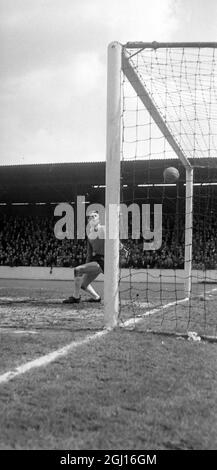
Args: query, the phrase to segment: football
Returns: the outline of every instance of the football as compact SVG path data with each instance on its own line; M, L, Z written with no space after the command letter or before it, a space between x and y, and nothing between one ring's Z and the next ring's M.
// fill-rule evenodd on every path
M178 169L174 167L169 167L165 169L163 173L164 181L166 183L172 183L176 182L179 178L180 175Z

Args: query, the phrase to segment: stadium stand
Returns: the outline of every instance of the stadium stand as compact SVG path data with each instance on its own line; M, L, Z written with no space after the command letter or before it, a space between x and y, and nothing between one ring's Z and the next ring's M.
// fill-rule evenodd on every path
M86 257L86 247L85 240L56 240L53 229L54 223L53 217L37 217L27 216L23 217L2 215L0 219L0 264L12 266L54 266L73 267L78 265L85 261ZM178 269L183 268L184 258L184 230L180 231L178 241L176 237L177 232L173 216L167 216L167 226L163 228L163 242L161 248L156 251L143 251L143 247L142 240L132 240L130 237L125 243L130 252L130 256L128 260L123 262L123 267L144 268L151 268ZM217 269L217 219L204 226L203 222L198 215L195 218L195 232L193 240L193 267L196 269Z
M0 167L0 265L11 266L54 266L73 267L85 261L86 257L86 245L85 240L56 240L54 233L55 220L53 215L55 206L60 202L74 202L77 195L85 195L88 203L98 202L104 205L105 162L96 163L56 164ZM184 212L181 205L183 186L183 175L182 175L179 197L180 207L177 215L177 199L176 188L168 188L168 198L163 199L166 203L163 220L163 240L161 248L156 251L143 251L142 239L133 241L130 235L125 244L130 252L129 260L122 260L122 267L177 269L183 268L184 258ZM217 222L216 211L217 189L217 167L208 176L206 169L200 169L196 172L196 180L197 184L207 181L214 182L211 191L209 186L195 188L195 199L193 249L193 269L217 269ZM145 162L138 161L134 167L134 175L136 179L137 199L140 203L148 201L154 203L161 201L162 188L157 187L157 183L162 182L162 172L161 161L153 161L151 170L152 174L153 188L138 187L143 182L146 169ZM126 162L126 166L122 169L125 187L125 199L130 203L131 193L133 189L131 178L132 170L130 162ZM169 160L168 165L174 164Z

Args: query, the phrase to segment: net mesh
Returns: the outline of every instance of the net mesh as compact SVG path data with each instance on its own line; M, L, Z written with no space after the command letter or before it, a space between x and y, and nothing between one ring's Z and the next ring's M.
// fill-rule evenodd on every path
M133 209L129 210L128 229L128 236L122 240L129 251L129 256L121 261L120 280L120 323L127 324L159 332L187 334L192 331L202 335L217 336L217 321L214 307L217 294L217 242L215 234L217 227L217 74L217 47L184 47L134 48L123 47L122 97L121 203L128 206L133 204ZM185 168L171 141L171 136L183 156L189 160L194 172L192 225L193 235L190 241L192 252L192 286L191 297L187 299L184 292L185 270L185 257L186 179ZM179 169L180 178L167 185L163 179L164 169L171 166ZM162 209L160 246L153 242L158 236L156 212ZM139 207L140 225L135 227L135 206ZM148 238L144 246L144 234L148 234ZM165 125L163 128L158 124L161 119ZM145 213L142 214L142 208L146 204ZM153 116L153 107L158 116ZM141 84L138 92L137 81ZM133 321L129 320L133 311Z

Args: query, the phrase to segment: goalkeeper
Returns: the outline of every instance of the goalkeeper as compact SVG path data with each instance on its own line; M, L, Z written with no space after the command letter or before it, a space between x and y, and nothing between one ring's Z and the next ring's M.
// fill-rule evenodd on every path
M95 290L91 284L95 280L99 274L104 272L104 250L105 230L105 226L100 224L99 215L98 211L91 211L88 216L88 223L90 230L88 234L87 243L87 256L86 263L76 267L74 270L74 290L73 295L63 301L63 303L72 304L80 302L81 298L80 293L81 289L90 295L89 302L101 302L101 297ZM121 250L127 255L127 251L121 243Z

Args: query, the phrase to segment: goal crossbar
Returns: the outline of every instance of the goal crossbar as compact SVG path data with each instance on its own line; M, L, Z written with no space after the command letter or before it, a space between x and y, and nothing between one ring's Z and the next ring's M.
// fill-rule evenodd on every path
M160 42L155 41L151 42L127 42L123 47L126 49L143 49L148 48L152 49L165 48L217 48L217 42L164 42Z

